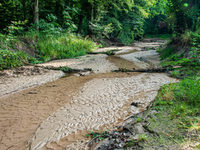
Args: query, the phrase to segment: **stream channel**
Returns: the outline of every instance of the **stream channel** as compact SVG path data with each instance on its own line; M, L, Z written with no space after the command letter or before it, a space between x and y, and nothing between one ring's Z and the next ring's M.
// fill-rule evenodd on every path
M156 49L167 41L152 39L146 39L145 41L136 43L132 46L101 48L95 52L105 52L111 50L115 50L115 55L109 56L105 54L97 54L83 56L77 59L71 59L57 60L45 63L35 67L32 66L24 67L19 71L7 71L1 72L0 81L0 150L61 150L68 149L74 150L89 149L86 145L89 140L85 135L88 131L111 130L120 125L129 117L144 111L155 98L160 87L166 84L177 82L177 80L169 77L166 73L161 73L114 72L112 71L120 68L131 69L145 69L158 68L160 61L159 56ZM64 75L61 71L47 70L42 68L49 67L60 67L67 66L74 69L92 68L92 71L76 73L69 75ZM133 101L142 104L137 107L130 105Z

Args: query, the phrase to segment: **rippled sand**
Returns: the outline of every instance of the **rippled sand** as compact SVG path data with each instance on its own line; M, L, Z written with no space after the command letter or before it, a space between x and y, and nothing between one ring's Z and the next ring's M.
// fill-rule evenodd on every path
M130 77L122 78L115 78L111 79L107 78L99 79L94 79L86 83L77 95L73 97L73 99L70 103L58 110L45 120L40 126L36 132L31 142L31 150L39 150L45 145L49 142L59 141L60 139L65 137L73 133L76 133L81 130L99 130L103 126L111 129L114 123L117 123L119 119L126 119L130 113L130 109L124 109L125 104L130 104L134 101L140 102L144 105L139 108L132 108L132 113L138 113L146 108L154 99L157 94L157 92L162 85L174 82L177 80L170 78L164 74L141 74ZM80 147L75 141L72 145L65 145L67 149L84 149L84 147Z

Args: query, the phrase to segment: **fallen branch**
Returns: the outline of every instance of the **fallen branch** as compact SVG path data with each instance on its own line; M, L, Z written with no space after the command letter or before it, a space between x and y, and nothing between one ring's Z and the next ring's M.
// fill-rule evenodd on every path
M115 72L139 72L146 73L144 72L149 73L162 73L167 72L173 69L174 68L160 68L146 69L132 69L132 70L124 68L120 68L117 70L112 71Z
M111 50L104 52L89 52L86 54L91 54L95 55L100 54L105 54L109 56L111 55L115 55L116 52L120 51L120 49L116 50Z
M44 69L53 70L60 70L64 72L65 73L73 73L88 72L88 71L92 72L92 69L90 68L79 69L75 69L67 67L56 67L50 66L44 67L42 66L38 66L36 67L40 67Z

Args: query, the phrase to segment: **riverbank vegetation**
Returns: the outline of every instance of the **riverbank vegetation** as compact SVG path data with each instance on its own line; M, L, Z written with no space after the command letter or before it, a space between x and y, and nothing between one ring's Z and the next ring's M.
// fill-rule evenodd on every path
M152 107L149 111L156 110L157 114L155 115L149 115L149 119L144 121L147 121L149 125L148 128L151 132L148 136L148 141L142 143L143 150L148 148L157 149L200 149L200 115L200 98L199 96L200 90L200 25L199 19L200 14L199 10L200 6L200 3L196 1L174 1L172 0L170 12L174 15L176 20L174 26L175 36L171 38L167 45L165 47L158 50L162 59L161 66L174 69L170 72L170 76L182 79L179 83L174 84L166 85L160 90L158 95ZM190 10L187 8L190 7Z

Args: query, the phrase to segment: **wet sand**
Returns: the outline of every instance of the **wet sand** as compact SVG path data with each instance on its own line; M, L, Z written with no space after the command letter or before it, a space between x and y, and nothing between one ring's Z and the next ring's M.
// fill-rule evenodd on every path
M136 47L116 47L121 50L114 56L98 55L84 56L78 59L52 61L41 65L44 66L66 66L74 68L92 68L95 73L85 76L71 76L55 80L63 75L62 72L49 71L38 74L12 76L8 77L1 76L0 93L5 96L0 98L0 149L19 150L24 150L28 148L32 150L41 149L84 149L87 140L84 136L88 130L98 130L104 128L112 129L115 126L123 122L129 115L137 113L144 110L155 97L159 88L164 84L177 81L164 74L136 73L111 73L111 71L120 68L133 68L152 67L151 63L156 66L159 62L159 55L154 51L140 51L145 47L157 47L164 42L162 41L150 42L152 43L144 42L136 43ZM140 108L134 108L129 105L134 101L143 103Z

